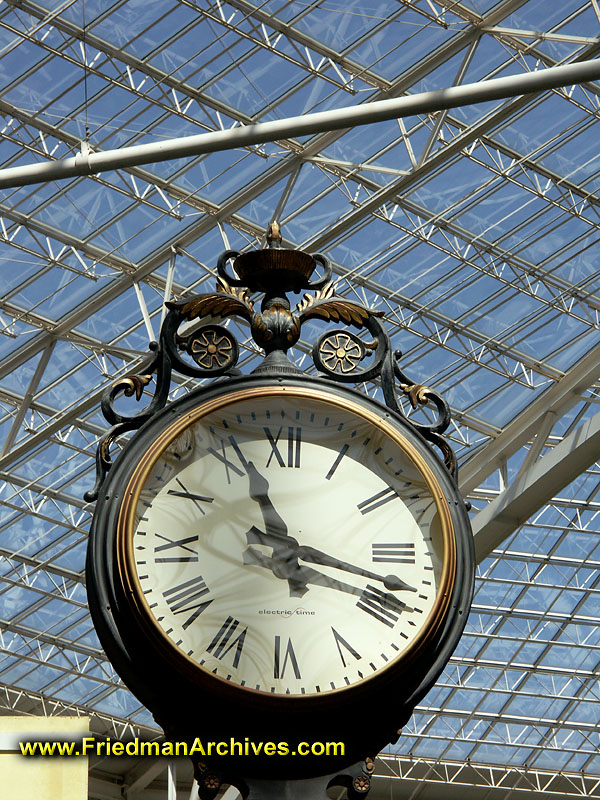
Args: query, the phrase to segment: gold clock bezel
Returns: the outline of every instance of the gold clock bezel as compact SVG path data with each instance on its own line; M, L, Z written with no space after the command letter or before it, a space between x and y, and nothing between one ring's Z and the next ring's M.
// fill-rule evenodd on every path
M406 438L398 427L390 423L375 410L367 407L349 397L337 395L322 389L300 386L277 385L270 387L249 387L211 398L180 416L162 430L138 462L129 479L118 516L116 540L117 573L135 618L171 667L195 681L221 688L225 692L240 691L246 696L269 697L288 702L318 697L324 699L354 691L370 683L379 681L391 671L413 663L425 646L432 641L443 622L449 605L456 573L456 542L447 498L431 468L419 450ZM144 484L159 457L170 444L188 428L209 414L242 401L272 397L293 397L325 403L352 413L379 429L402 449L423 477L435 503L439 515L443 546L443 561L441 578L434 603L418 634L400 654L375 673L364 678L358 683L320 693L308 693L300 695L288 695L269 692L235 684L207 670L173 643L156 620L143 593L136 570L133 543L137 503Z

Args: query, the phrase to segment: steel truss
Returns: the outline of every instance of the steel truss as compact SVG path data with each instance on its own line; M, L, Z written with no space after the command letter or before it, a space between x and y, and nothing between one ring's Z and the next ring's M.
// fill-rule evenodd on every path
M0 512L0 713L91 714L93 729L114 737L154 728L121 686L94 637L85 608L83 553L91 510L81 497L92 482L92 453L104 425L97 412L101 393L113 377L144 370L148 341L158 334L163 299L212 290L215 256L223 248L260 247L269 218L280 218L287 245L331 255L339 294L379 304L407 371L447 394L457 423L449 432L461 459L460 484L473 503L480 562L477 594L467 632L442 679L402 734L399 754L378 762L379 790L393 797L448 796L545 798L598 795L598 601L600 586L598 468L594 461L598 404L600 299L595 253L600 237L596 145L600 88L592 83L492 103L482 110L436 109L364 129L318 133L307 140L289 132L274 144L246 144L226 157L202 155L167 165L137 166L27 189L4 190L0 202L0 260L9 288L0 299ZM527 0L504 0L485 12L452 0L404 0L384 12L326 2L260 7L249 0L180 0L160 18L129 18L130 4L119 0L86 25L72 2L51 11L39 2L9 0L0 10L0 65L9 76L0 92L0 131L4 144L2 169L89 155L149 141L202 133L228 137L255 124L355 103L354 109L405 95L598 58L600 10L595 0L568 3L542 17ZM93 764L92 796L167 790L141 762L127 776L107 774ZM57 88L41 92L37 79L51 73ZM255 355L248 346L240 359L251 370ZM300 341L295 355L302 364L308 344Z
M423 759L410 760L399 757L384 756L377 760L376 773L393 792L394 783L402 781L411 793L407 795L410 799L429 796L421 788L424 783L444 785L449 791L460 790L463 796L472 797L532 798L571 797L600 797L600 780L579 774L527 768L510 768L473 763L456 763Z

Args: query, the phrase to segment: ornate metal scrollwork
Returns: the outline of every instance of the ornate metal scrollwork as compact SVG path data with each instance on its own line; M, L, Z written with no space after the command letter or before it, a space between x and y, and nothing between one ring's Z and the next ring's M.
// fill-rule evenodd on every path
M442 396L429 387L412 382L399 367L398 361L401 357L401 351L390 351L384 365L382 372L382 387L386 404L398 412L404 415L401 406L398 401L398 390L408 399L413 409L435 406L437 417L430 423L420 423L411 419L410 423L421 435L440 450L445 465L456 481L457 478L457 464L454 452L449 444L441 435L449 426L451 419L451 414L449 406Z
M345 321L351 319L351 323L357 327L364 327L374 338L373 342L365 342L351 332L340 330L325 333L317 341L312 350L313 359L319 371L334 380L344 382L358 382L380 377L386 404L404 417L425 438L440 450L444 463L456 480L457 474L456 458L451 447L441 435L447 428L451 420L450 410L445 400L431 388L411 381L401 369L398 363L401 353L392 349L388 334L379 320L380 313L362 309L366 312L363 316L353 313L351 317L340 317ZM400 394L405 395L414 409L434 406L437 414L432 423L417 422L406 417L399 399ZM373 362L365 367L361 363L369 352L373 354Z
M151 343L150 348L155 354L143 373L126 376L117 380L102 394L101 407L104 416L112 427L99 441L96 454L96 481L93 489L84 495L84 499L89 502L96 500L105 477L112 465L110 448L121 436L140 427L167 403L173 370L190 377L209 378L229 374L239 374L235 368L239 351L237 341L227 329L219 325L204 324L185 336L178 335L178 330L183 323L197 318L219 314L222 308L211 293L188 301L168 303L169 310L161 328L159 342ZM121 396L134 397L139 402L144 394L144 390L155 375L155 392L146 407L134 414L126 415L117 410L115 403ZM239 302L237 298L217 295L219 302ZM194 363L190 363L182 357L183 352L190 356ZM231 313L231 307L227 307L224 314Z
M435 407L437 418L430 424L406 420L425 438L440 449L446 466L456 477L456 462L451 448L441 435L451 422L448 405L438 393L409 379L398 365L400 354L392 351L390 339L379 318L384 314L356 301L336 296L329 261L325 256L277 248L282 239L279 227L274 222L267 233L267 249L242 253L228 249L218 257L216 291L166 303L168 311L161 328L159 341L151 343L152 358L141 373L122 377L104 392L101 403L103 414L112 427L99 441L96 457L96 482L93 490L85 494L86 501L96 500L103 481L112 464L110 448L120 436L138 428L167 403L173 370L185 376L201 379L240 374L236 367L239 351L238 341L227 328L210 320L237 318L249 324L252 337L267 357L257 371L286 372L297 371L285 353L298 342L303 324L313 320L338 323L358 329L360 335L342 328L325 332L315 342L312 352L314 364L321 374L333 380L350 384L380 378L386 404L406 418L398 398L403 394L414 408ZM140 403L154 375L155 381L154 393L146 407L128 417L116 410L115 403L120 396L133 397ZM287 293L310 290L292 310ZM261 291L263 297L259 310L250 296ZM192 323L183 335L178 331L183 323ZM311 275L318 266L322 276L314 280ZM233 261L234 276L227 271L228 261ZM362 337L365 332L371 336L366 342Z

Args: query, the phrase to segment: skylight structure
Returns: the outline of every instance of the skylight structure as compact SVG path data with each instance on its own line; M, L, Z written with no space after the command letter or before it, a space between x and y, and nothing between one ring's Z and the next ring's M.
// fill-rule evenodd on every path
M149 714L122 685L99 645L88 614L83 569L92 508L82 497L94 485L94 449L106 426L99 410L101 392L116 378L142 370L161 325L163 301L213 289L218 253L262 247L267 223L278 218L286 246L326 254L333 264L337 292L381 309L404 368L416 381L435 387L450 403L455 421L449 432L460 463L459 482L470 499L480 565L473 608L465 634L445 673L376 770L399 797L415 797L439 782L480 793L508 786L531 797L592 795L600 781L600 472L596 461L600 426L600 223L599 82L590 83L344 130L0 191L0 713L91 714L93 729L111 735L156 728ZM6 0L0 6L0 169L224 129L594 59L600 50L600 4L595 0L501 0L293 0L177 0L173 2L69 0ZM259 358L243 326L242 370L250 371ZM306 343L300 340L293 354L299 367L310 369ZM191 385L181 378L173 398ZM377 397L377 384L363 387Z

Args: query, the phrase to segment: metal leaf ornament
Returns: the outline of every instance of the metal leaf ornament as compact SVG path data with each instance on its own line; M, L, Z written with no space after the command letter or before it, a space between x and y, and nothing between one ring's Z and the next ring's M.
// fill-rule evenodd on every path
M225 280L218 278L216 292L201 295L190 300L173 301L165 303L169 309L178 310L184 319L189 320L205 317L216 317L239 316L250 321L253 314L253 303L250 299L246 290L237 290L229 286Z
M254 305L246 289L233 289L223 278L219 276L216 292L202 295L189 300L178 301L166 303L170 309L177 310L183 319L190 320L206 317L219 317L238 316L250 322L252 335L256 343L267 352L279 349L286 351L297 342L302 324L310 318L318 318L327 321L342 322L359 328L364 327L370 317L383 315L383 311L371 311L357 302L336 297L333 283L329 282L325 287L314 295L306 294L293 313L284 304L275 302L260 312L254 310Z
M112 387L111 397L116 397L119 391L123 391L124 395L128 397L135 395L137 402L141 399L144 387L152 380L152 374L134 375L136 374L125 377L115 381Z
M334 285L331 281L319 292L313 296L306 294L303 300L295 309L301 324L311 318L318 318L328 321L342 322L359 328L363 327L369 318L375 316L383 316L384 311L377 311L368 309L359 303L354 301L335 297Z

